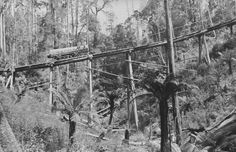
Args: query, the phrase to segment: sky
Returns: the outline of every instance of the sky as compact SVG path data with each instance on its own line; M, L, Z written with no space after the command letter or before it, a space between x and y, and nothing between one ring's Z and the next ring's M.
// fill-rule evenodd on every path
M116 25L122 23L127 19L129 15L132 15L134 10L139 10L143 8L141 7L144 7L147 1L148 0L114 0L111 4L111 5L106 7L106 10L112 11L114 13L115 17L114 25ZM106 30L105 30L108 23L107 20L108 19L106 15L102 14L99 17L100 22L102 27L102 32L106 32Z

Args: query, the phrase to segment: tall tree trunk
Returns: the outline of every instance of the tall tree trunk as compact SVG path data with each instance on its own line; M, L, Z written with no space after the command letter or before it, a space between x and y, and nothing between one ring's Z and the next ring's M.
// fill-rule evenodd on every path
M111 111L109 121L109 125L111 125L113 117L114 107L114 101L110 101L110 113Z
M12 69L11 71L12 77L11 81L12 79L11 84L11 90L15 89L14 88L13 84L15 75L15 55L16 45L16 41L15 36L14 37L12 45ZM15 0L13 0L11 8L12 17L14 18L14 26L13 31L14 35L16 34L16 24L15 9Z
M35 57L37 53L36 51L37 49L36 50L36 45L35 45L37 42L37 33L36 35L37 29L37 23L36 25L37 21L37 16L35 16L34 2L33 0L31 4L32 4L31 8L32 6L32 26L33 24L32 29L32 38L33 38L35 34L35 41L32 40L33 44L33 51Z
M70 7L69 8L70 4L70 0L67 0L67 22L66 20L67 24L67 31L66 29L67 33L67 47L71 46L70 45L70 41L69 43L70 37L69 33L70 31L69 16L70 11L69 13ZM65 84L67 84L69 71L70 64L69 64L67 65L66 66L66 80Z
M166 99L162 99L159 103L160 110L161 126L161 152L170 152L171 148L168 136L168 131L169 133L168 126L168 103Z
M31 55L32 47L32 27L31 29L32 26L31 15L29 12L28 17L28 45L29 43L28 50L29 48L28 56L29 64L32 64L32 53ZM32 9L31 3L32 3L30 0L29 4L30 2L29 10L27 11L31 12L31 7Z
M72 0L70 1L71 5L71 18L72 30L71 34L74 35L74 18L73 13L74 15L73 10L73 1Z
M131 52L130 52L128 53L127 54L128 59L129 63L128 61L129 65L129 70L130 86L130 90L132 93L131 92L131 97L134 98L135 98L135 92L134 94L135 90L135 84L133 78L134 80L133 74L132 59ZM138 116L137 105L137 101L134 99L133 103L132 101L132 104L131 108L132 106L132 111L134 115L135 124L137 128L138 131L139 127L139 123Z
M5 30L6 32L5 27L5 23L6 25L5 21L5 17L3 13L3 35L2 33L3 39L3 54L4 54L3 58L4 56L3 60L5 61L6 55L7 57L6 48L6 35Z
M33 36L33 31L34 23L34 19L33 15L34 17L33 10L33 1L31 1L30 4L30 19L31 17L30 22L30 26L31 24L30 29L30 41L31 49L32 59L34 63L34 51Z
M6 151L13 151L22 152L22 151L19 144L18 143L12 130L8 122L6 117L1 103L0 104L0 139L2 148L6 149Z
M54 49L58 48L57 43L56 28L56 20L55 5L54 6L55 1L54 0L50 0L50 7L51 15L51 19L53 23L52 28L52 33L54 38L53 39L53 47Z
M76 13L75 16L75 44L73 45L77 46L78 44L78 14L79 16L78 11L78 0L76 0L76 6L75 10L76 8L75 13Z
M98 30L98 26L96 23L95 28L94 34L93 37L94 35L93 47L96 48L98 44L98 33L99 35ZM95 14L95 18L97 22L98 19L98 10ZM97 5L97 3L95 4ZM95 7L97 8L97 6Z
M173 34L172 27L171 14L169 8L169 0L164 0L165 9L166 15L166 25L167 33L166 31L167 37L167 46L169 53L169 67L170 73L174 78L175 74L175 64L174 51ZM173 93L172 97L173 111L173 115L175 123L175 127L177 140L176 139L177 144L181 145L181 135L182 131L180 121L179 107L179 103L175 93ZM166 125L165 122L168 118L168 115L167 116L166 117L165 112L163 112L163 119L166 119L165 121L163 120L164 124L162 125ZM163 135L163 138L169 137L168 136L168 126L166 126L167 128L167 135ZM162 144L164 144L166 139L162 139ZM167 108L168 109L168 104L163 104L163 106L167 106ZM164 147L162 152L166 152ZM166 108L166 107L160 107L160 109L165 108ZM167 115L168 113L168 111L167 110ZM165 102L167 102L166 100ZM161 145L163 146L165 145Z
M211 62L209 52L209 50L205 36L204 34L203 36L203 40L205 48L206 54L205 58L206 57L207 64L209 65Z
M3 46L3 13L1 13L0 16L0 47L1 55L2 59L4 59L4 55Z
M69 119L69 136L70 144L71 146L74 142L74 137L73 137L75 133L76 129L76 122L72 120L72 116L74 115L70 114Z
M127 85L127 117L128 121L127 119L128 126L128 129L130 129L130 85ZM127 74L129 72L127 69Z
M111 109L111 111L109 121L109 125L111 125L113 117L113 109Z

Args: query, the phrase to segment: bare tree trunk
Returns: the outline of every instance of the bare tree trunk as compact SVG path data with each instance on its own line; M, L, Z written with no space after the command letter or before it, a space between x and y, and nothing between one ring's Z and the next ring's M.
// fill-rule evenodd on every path
M110 101L110 110L111 114L110 112L109 125L113 124L112 123L113 116L114 108L114 101Z
M0 104L0 139L1 143L0 147L4 145L5 145L4 148L5 149L8 151L13 151L22 152L22 150L16 139L14 134L8 122L6 117L1 103Z
M168 131L169 133L168 126L168 103L164 98L163 100L159 102L160 111L161 125L161 152L170 152L171 148L168 136Z
M30 22L30 26L31 24L30 29L30 41L31 49L32 59L34 62L34 51L33 36L33 31L34 23L34 19L33 15L34 17L33 8L33 1L31 1L30 4L30 19L31 17Z
M203 39L206 52L206 56L207 64L210 64L211 62L209 52L209 50L205 36L206 35L203 35Z
M127 89L127 116L128 122L127 120L128 124L128 129L130 129L130 87L128 84Z
M57 47L57 43L56 28L56 20L55 5L54 6L55 1L54 0L50 0L50 5L51 17L53 24L52 29L52 33L54 37L53 40L54 38L53 43L53 48L56 49L57 49L58 45Z
M92 59L91 59L89 60L88 61L88 65L89 69L88 74L89 81L88 79L89 85L89 96L92 101L93 91L93 77L92 73L93 75L92 68ZM89 111L92 112L93 108L93 102L91 102L89 107ZM90 113L88 118L89 124L91 122L92 118L92 113Z
M0 17L0 45L1 57L4 58L3 49L3 33L2 35L3 31L3 15L1 12Z
M3 19L2 17L3 21L3 30L2 28L3 32L3 35L2 33L3 39L3 51L4 57L3 55L4 59L3 57L4 62L6 57L7 56L6 51L6 40L5 27L5 17L3 13Z
M134 79L133 75L133 71L132 62L131 52L130 51L127 55L129 63L129 71L130 85L131 97L134 98L135 98L135 92L134 94L135 89L135 85L133 79ZM138 130L139 126L139 121L138 117L137 104L136 100L135 99L132 103L132 110L134 111L131 111L135 113L133 113L134 115L135 120L135 124Z
M75 40L74 43L75 41L75 46L79 45L78 44L78 0L76 0L76 3L75 14L76 12L75 17Z
M198 37L199 47L199 59L198 63L201 64L202 60L202 37L200 36Z
M5 28L4 30L5 26L4 16L3 11L0 15L0 45L1 57L4 62L5 60L6 53L5 48Z
M28 17L28 42L29 46L28 47L29 51L28 54L28 58L29 64L33 64L31 63L32 59L32 53L31 55L32 47L32 30L31 26L32 28L31 22L32 24L31 19L31 15L29 12ZM29 4L30 2L29 6L30 5L28 9L30 9L27 11L31 12L31 3L32 3L30 0Z
M36 51L37 49L36 50L36 45L35 45L37 42L37 33L36 35L37 29L37 23L36 25L37 21L37 16L35 16L34 1L32 1L32 26L33 24L32 29L32 38L35 34L35 41L31 40L33 41L33 52L35 57L37 53Z
M70 114L69 117L69 136L70 144L71 146L74 142L74 137L73 137L75 133L76 129L76 122L72 120L72 116L74 115Z
M209 18L211 25L212 27L214 25L212 19L212 17L210 12L209 5L207 9L207 10ZM217 37L215 29L213 32L214 34L215 39Z
M15 56L16 44L15 35L14 38L12 46L12 64L11 75L12 73L11 90L15 89L14 88L14 84L13 86L15 75ZM11 8L12 9L11 12L12 10L12 15L14 19L14 35L16 32L16 24L15 9L15 0L13 0Z
M169 51L169 69L170 73L174 78L175 74L175 61L173 37L172 27L171 14L169 8L169 0L164 0L164 1L166 16L167 41L167 51ZM173 111L173 118L175 122L175 126L176 136L177 137L176 141L179 146L181 143L181 137L182 131L180 122L179 103L177 98L176 97L176 93L173 93L172 97ZM161 118L166 120L164 121L163 119L163 122L167 121L168 117L168 110L167 111L167 117L163 111L163 116L160 116L164 118ZM167 127L163 126L163 128L167 129L167 135L163 135L163 138L169 137L168 136L168 125ZM167 108L168 109L168 104L164 104L161 106L167 106ZM164 142L168 139L163 139L163 141L161 142ZM160 109L165 108L166 108L166 107L160 107ZM162 152L166 152L164 148ZM163 143L161 144L166 144L167 143ZM162 125L166 125L165 123ZM166 100L165 102L167 102ZM161 145L163 146L165 145Z
M69 33L70 31L70 27L69 24L70 26L69 21L69 12L70 14L69 10L70 6L69 8L70 4L70 2L69 4L70 0L67 0L67 22L66 20L67 24L67 47L71 46L70 45L70 41L69 43L70 37ZM66 80L65 84L67 84L69 71L70 64L69 64L67 65L66 66Z
M72 0L70 1L71 5L71 18L72 30L72 34L71 32L72 36L74 33L74 22L73 9L73 1Z

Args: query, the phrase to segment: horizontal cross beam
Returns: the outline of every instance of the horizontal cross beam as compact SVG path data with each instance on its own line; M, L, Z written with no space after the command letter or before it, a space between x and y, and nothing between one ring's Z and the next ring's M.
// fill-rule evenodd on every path
M68 59L59 60L54 62L49 62L36 64L24 66L16 67L15 70L16 72L29 70L32 69L38 69L47 68L73 63L85 61L91 59L91 55L87 55L89 56L81 57L76 57ZM96 53L92 55L92 59L95 59L110 56L126 53L130 52L128 51L134 51L132 52L139 51L143 51L143 50L155 47L164 46L168 43L166 41L164 42L158 42L146 45L135 47L131 47L122 49L112 50L107 52L97 53ZM187 35L178 37L174 39L174 43L175 43L189 39L195 37L202 35L211 31L225 27L231 26L236 24L236 18L229 21L222 23L216 25L203 30L198 31ZM1 70L0 72L1 74Z

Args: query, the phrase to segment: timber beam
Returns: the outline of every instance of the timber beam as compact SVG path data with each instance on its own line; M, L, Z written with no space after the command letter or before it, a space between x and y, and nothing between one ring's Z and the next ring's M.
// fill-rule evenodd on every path
M14 68L16 72L25 71L33 69L40 69L63 65L73 63L80 62L84 61L89 60L89 56L85 56L81 57L77 57L66 59L60 60L53 62L49 62L36 64L18 67ZM127 53L131 50L132 50L132 52L138 51L142 51L146 49L147 49L155 47L164 46L168 43L165 41L163 42L159 42L146 45L142 46L126 48L122 49L114 50L106 52L98 53L93 54L93 59L95 59L110 56ZM236 24L236 18L229 21L215 25L206 29L191 33L184 36L181 36L174 39L173 42L175 43L186 40L191 38L200 36L204 34L224 27L231 26Z

